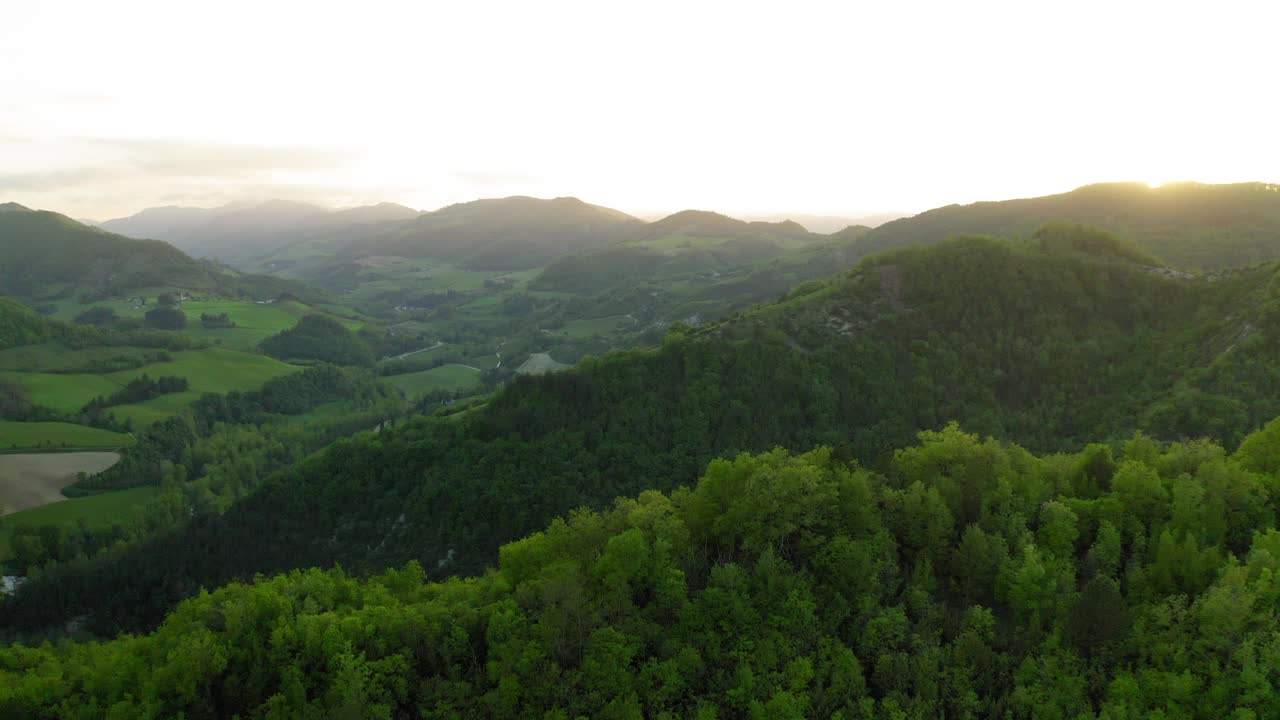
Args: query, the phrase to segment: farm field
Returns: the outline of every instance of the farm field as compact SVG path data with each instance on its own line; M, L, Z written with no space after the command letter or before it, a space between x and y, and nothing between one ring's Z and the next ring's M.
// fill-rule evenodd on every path
M227 348L250 350L264 339L292 326L303 316L311 312L324 312L324 308L313 308L301 302L290 300L279 302L256 302L251 300L210 298L188 300L180 303L180 309L187 315L187 323L183 333L195 338L218 343ZM127 318L142 318L148 310L155 309L154 295L147 295L149 302L144 307L123 299L101 301L82 305L73 301L60 302L54 317L68 321L91 307L106 307ZM226 314L237 326L233 328L204 328L200 321L200 315L205 314ZM332 315L351 330L359 329L364 323L353 318ZM354 310L341 306L333 306L333 310L345 315L356 315ZM0 368L5 366L4 359L0 356Z
M53 422L17 422L0 420L0 451L20 449L53 448L59 447L116 449L133 443L133 438L125 434L76 424Z
M144 486L72 499L59 501L8 515L0 525L0 563L10 557L9 539L13 528L21 526L70 525L82 520L91 527L108 526L117 522L126 522L139 515L148 502L160 492L160 488L155 486Z
M32 373L0 372L0 380L14 383L24 388L33 403L63 412L72 413L77 412L90 400L100 395L107 396L120 389L120 384L103 375Z
M65 453L0 454L0 502L3 506L5 514L16 512L64 500L60 490L75 481L78 472L95 473L104 470L119 460L119 454L112 452L69 452Z
M297 367L269 357L222 348L172 352L173 361L148 364L138 368L100 375L0 372L0 379L20 384L29 394L32 402L64 412L76 412L98 395L108 396L144 373L154 378L167 375L185 377L191 386L188 392L162 396L139 404L115 406L109 410L121 418L132 417L138 428L179 412L205 392L223 393L234 390L246 391L256 389L270 379L295 371Z
M445 365L440 367L412 373L387 377L383 379L399 389L411 400L433 390L450 390L470 387L479 384L479 372L460 365Z
M187 378L192 392L200 393L255 389L270 379L297 370L297 367L266 356L241 352L220 348L172 352L173 362L156 363L134 369L112 373L106 376L121 385L145 373L152 377L174 375Z
M133 347L98 346L74 349L61 342L53 341L44 343L15 347L0 351L0 371L33 372L67 372L82 369L92 365L112 367L126 367L140 363L162 351Z

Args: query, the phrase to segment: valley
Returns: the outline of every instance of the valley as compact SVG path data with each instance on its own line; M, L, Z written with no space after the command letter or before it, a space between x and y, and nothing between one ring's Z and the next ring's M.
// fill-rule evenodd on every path
M6 3L0 28L0 364L0 720L1269 720L1280 718L1280 150L1275 131L1276 2L739 3L103 2Z
M164 674L196 635L238 653L261 652L259 633L357 617L413 648L334 630L388 681L359 680L365 702L476 714L518 681L517 708L582 715L682 713L688 691L741 715L795 703L816 711L906 705L980 717L1006 707L1038 717L1037 682L1016 667L1093 658L1102 665L1069 673L1118 673L1117 657L1144 666L1145 625L1105 625L1101 604L1153 621L1174 597L1265 596L1276 504L1275 419L1279 417L1280 246L1207 273L1164 234L1133 221L1122 233L1078 223L1079 196L1101 193L1146 214L1149 196L1095 187L1003 208L945 208L884 225L815 235L794 222L749 222L691 210L649 222L573 199L505 198L328 226L332 212L270 204L172 237L218 260L172 256L189 276L145 269L135 282L65 267L55 276L30 272L0 313L0 562L22 583L0 602L1 709L44 707L27 678L66 672L59 703L133 703L90 677L105 659L161 652L167 659L120 665L120 685L153 687L156 713L263 712L296 675L240 660L190 673L203 696L181 696ZM1004 664L985 680L950 677L942 682L968 699L924 699L932 670L913 667L913 654L954 657L983 647ZM55 221L77 243L136 241ZM614 691L593 690L609 653L620 653ZM488 662L460 665L431 649L450 643ZM411 677L468 678L450 694L429 683L409 686ZM255 231L250 212L296 214ZM637 685L648 667L684 678ZM306 670L310 683L338 683L333 670ZM548 691L540 674L570 683L568 696ZM732 690L744 671L762 678L755 690ZM930 236L934 222L956 226L944 239ZM995 225L953 217L983 210ZM424 616L447 625L404 630ZM1110 708L1121 701L1107 689L1095 701ZM773 648L758 657L725 644ZM265 624L225 624L243 612ZM36 650L44 637L78 641ZM311 689L302 704L329 702Z

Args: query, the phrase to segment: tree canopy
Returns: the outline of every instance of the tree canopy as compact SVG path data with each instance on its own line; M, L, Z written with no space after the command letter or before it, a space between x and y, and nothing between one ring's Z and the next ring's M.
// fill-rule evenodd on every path
M294 327L283 331L261 342L261 348L266 354L282 359L316 360L341 365L353 365L364 366L371 365L374 359L372 353L359 337L336 320L324 315L313 313L302 317Z
M25 717L271 717L279 716L690 717L1064 717L1262 718L1280 713L1276 572L1280 569L1276 477L1247 469L1272 453L1275 426L1231 455L1209 441L1161 445L1138 435L1117 452L1095 446L1077 454L1041 456L949 426L895 453L878 472L842 460L827 447L799 455L780 450L710 462L694 487L618 500L602 511L579 510L502 549L497 569L472 579L427 582L432 571L415 561L361 581L338 569L301 571L226 587L185 602L153 634L103 642L0 649L0 710Z

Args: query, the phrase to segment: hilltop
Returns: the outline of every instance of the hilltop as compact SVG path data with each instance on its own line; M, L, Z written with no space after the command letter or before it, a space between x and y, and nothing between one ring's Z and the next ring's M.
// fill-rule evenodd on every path
M1035 198L947 206L886 223L871 231L862 246L863 254L913 244L939 242L950 235L969 233L1025 237L1047 221L1061 221L1098 226L1123 237L1177 269L1209 270L1240 266L1280 258L1280 185L1265 183L1213 185L1193 183L1175 183L1153 188L1141 183L1106 183L1085 186L1067 193Z
M424 213L403 224L395 231L348 248L347 254L447 258L467 268L486 270L517 270L538 266L558 256L601 247L620 238L640 221L619 211L586 203L576 198L566 197L545 200L521 196L480 200L452 205L433 212Z
M610 302L601 296L610 294L633 295L639 287L687 306L681 312L691 315L700 312L713 317L721 314L688 303L740 294L741 287L726 291L723 282L745 283L753 289L747 302L765 300L784 288L765 277L749 277L760 270L756 263L783 258L788 252L822 243L827 237L808 232L804 227L792 221L770 222L748 222L710 211L685 210L632 229L627 238L602 249L562 257L549 264L529 283L532 289L597 295L597 302Z

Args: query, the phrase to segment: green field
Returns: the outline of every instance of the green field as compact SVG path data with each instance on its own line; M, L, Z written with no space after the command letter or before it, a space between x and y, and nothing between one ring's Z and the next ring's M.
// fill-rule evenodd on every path
M299 369L268 356L247 353L220 348L208 348L200 350L172 352L173 362L156 363L138 368L110 374L106 376L121 385L145 373L153 377L173 375L187 378L192 392L198 393L211 392L221 393L236 390L256 389L268 380Z
M111 412L122 418L131 417L138 428L179 412L203 393L225 393L233 390L244 391L257 389L270 379L295 371L296 367L266 356L219 348L171 352L173 360L103 375L84 375L41 373L0 373L0 379L18 383L26 389L34 403L64 412L77 412L87 403L99 395L108 396L144 373L153 378L168 375L185 377L190 385L190 391L158 397L143 403L112 407Z
M91 363L116 363L115 367L126 367L144 362L149 355L153 356L159 351L133 347L121 347L99 346L75 349L55 341L0 350L0 371L37 372L52 373L83 369Z
M108 395L120 389L120 385L106 376L39 373L0 373L0 380L16 383L25 389L33 403L67 413L78 412L86 403L99 395Z
M179 306L188 317L184 334L234 349L249 350L268 337L291 327L304 315L318 310L298 301L266 302L238 299L213 299L186 300ZM109 300L82 305L73 301L62 301L53 317L70 321L80 313L92 307L104 307L112 309L121 317L142 318L146 312L158 306L154 303L155 292L147 294L149 301L146 306L139 306L125 300ZM236 323L236 328L204 328L199 317L203 314L227 314L230 320ZM354 330L362 326L362 322L344 317L333 316L347 327ZM341 306L334 306L346 315L356 315L355 311ZM0 368L6 367L5 359L0 352Z
M223 346L240 349L251 349L264 339L294 326L301 317L316 310L305 304L294 301L259 303L248 301L216 300L212 301L190 301L183 303L182 308L188 315L187 335L211 341L221 341ZM219 314L225 312L238 327L206 329L200 324L199 318L202 313ZM363 323L338 316L331 316L353 331L359 329Z
M472 387L479 384L479 372L459 365L445 365L440 367L418 372L382 378L399 389L410 399L414 399L428 392L436 390L449 390Z
M22 525L33 526L52 524L60 525L73 524L83 520L90 526L106 526L116 522L126 522L139 515L147 503L160 492L160 487L146 486L56 502L5 516L0 523L0 562L9 558L9 539L12 528Z
M132 444L134 440L130 436L101 429L67 423L51 422L17 422L0 420L0 451L20 449L37 449L47 447L74 448L114 449Z

